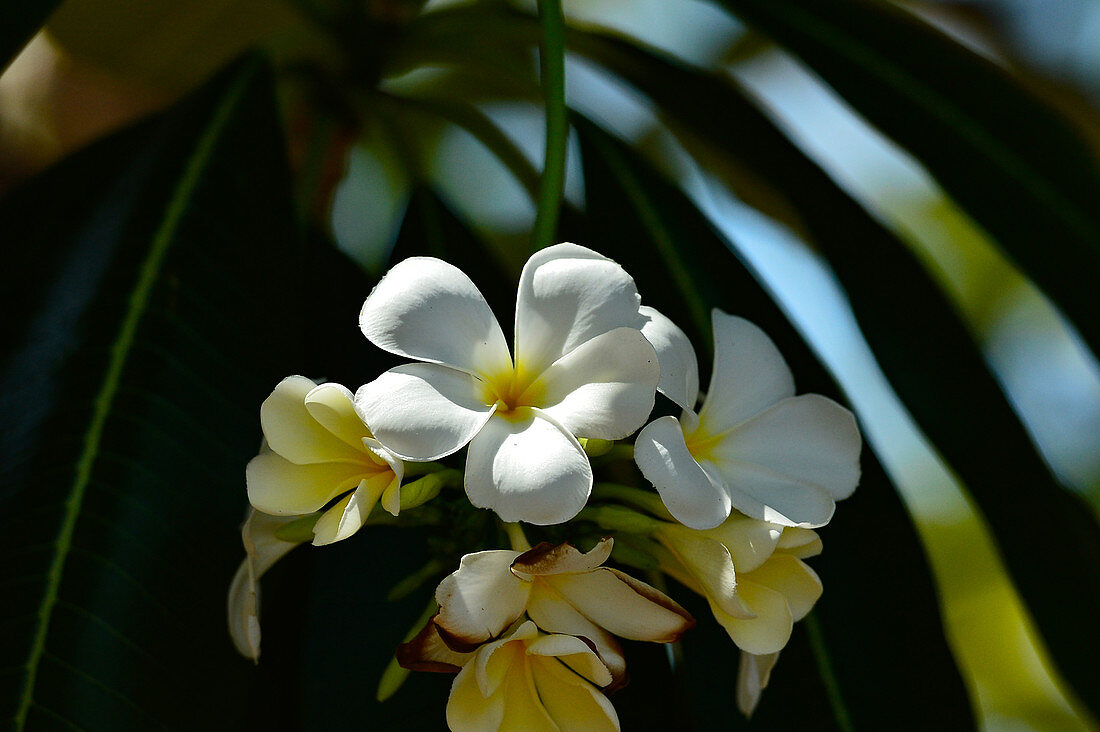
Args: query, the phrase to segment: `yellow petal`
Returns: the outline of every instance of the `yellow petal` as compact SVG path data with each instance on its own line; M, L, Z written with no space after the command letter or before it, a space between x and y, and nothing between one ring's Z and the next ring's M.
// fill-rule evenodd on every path
M742 576L742 581L755 583L780 592L786 599L794 620L798 621L808 614L822 594L822 583L816 573L807 565L796 557L782 554L777 554L756 571Z
M616 712L604 694L552 658L533 658L531 662L532 673L539 696L550 716L560 729L568 731L589 732L617 732L620 728Z

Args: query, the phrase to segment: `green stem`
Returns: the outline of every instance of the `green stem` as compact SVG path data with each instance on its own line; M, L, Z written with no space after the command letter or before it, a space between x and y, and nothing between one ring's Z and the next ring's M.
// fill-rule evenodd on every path
M401 667L394 656L390 661L381 675L376 692L376 699L380 702L385 701L398 691L410 674L409 670ZM433 596L425 610L405 636L403 642L407 643L413 639L438 611L438 606Z
M841 694L839 682L834 671L825 640L824 636L815 614L811 612L803 620L810 642L812 651L838 727L844 732L854 732L854 726Z
M532 234L532 249L537 251L554 243L565 181L565 164L568 133L568 120L565 99L564 47L564 20L560 0L539 0L538 5L541 30L540 57L540 82L543 90L546 114L546 140L544 168L540 182L536 216Z
M675 520L669 512L660 498L657 494L637 488L618 484L601 482L594 486L592 497L599 500L617 501L646 511L659 518L670 521Z
M514 551L525 552L532 548L518 522L501 522L501 526L507 535L510 542L511 546Z
M612 446L605 452L593 458L602 462L619 461L623 461L632 462L634 458L634 448L633 444L627 443L620 443Z
M396 601L404 598L417 589L425 582L442 573L449 565L441 559L436 558L431 560L417 571L401 580L391 588L386 597L387 601Z
M432 473L448 470L447 466L437 462L405 462L403 475L407 478L418 477Z
M660 527L661 523L655 519L622 506L610 505L606 506L588 506L578 513L576 519L591 521L595 523L605 530L648 535Z

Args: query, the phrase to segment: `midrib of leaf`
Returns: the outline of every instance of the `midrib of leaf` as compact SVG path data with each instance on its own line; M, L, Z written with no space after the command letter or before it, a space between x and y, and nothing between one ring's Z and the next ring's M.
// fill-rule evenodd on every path
M55 554L48 571L46 588L37 613L39 619L26 667L26 677L15 719L15 730L24 730L27 716L33 703L38 668L45 653L50 621L57 602L64 566L72 546L72 540L85 492L98 456L103 435L139 325L158 277L163 261L220 137L239 100L256 70L256 64L250 64L237 77L217 107L206 129L201 136L173 193L162 221L152 238L150 248L140 268L136 284L130 296L122 325L111 347L110 357L103 381L95 399L92 417L86 432L72 485L66 501L64 518L54 544Z
M1096 241L1096 227L1077 205L1065 198L1054 183L993 136L983 126L949 99L911 75L904 69L833 24L806 11L785 4L777 7L768 0L763 4L749 0L762 13L785 18L789 26L820 43L890 86L899 90L932 117L955 129L989 160L1025 190L1029 191L1049 208L1085 241ZM743 0L720 0L733 10L743 4Z

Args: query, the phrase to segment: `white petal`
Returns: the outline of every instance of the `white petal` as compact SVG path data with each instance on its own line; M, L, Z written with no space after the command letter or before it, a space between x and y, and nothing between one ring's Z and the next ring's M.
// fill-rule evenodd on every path
M821 595L823 588L819 577L809 566L795 557L778 553L760 568L746 575L740 575L744 580L765 586L781 593L786 599L794 620L798 621L807 615Z
M505 521L522 521L539 525L562 523L574 517L586 503L592 487L592 469L587 457L575 437L550 417L536 409L522 408L509 413L508 417L494 415L472 441L467 454L465 485L468 496L476 507L493 509Z
M510 572L510 565L520 553L506 550L494 550L467 554L462 558L459 569L444 579L436 589L436 599L441 609L435 621L448 641L457 641L464 646L473 646L498 636L523 614L530 591L530 584L519 579Z
M653 346L659 359L661 373L657 389L684 410L694 411L699 394L699 374L696 354L686 334L668 318L652 307L642 306L639 313L646 319L641 331Z
M574 435L609 440L622 439L637 430L652 411L656 386L659 376L659 367L654 349L639 331L629 328L618 328L588 340L552 364L523 395L524 403L538 407L552 416Z
M447 365L471 373L494 375L512 368L506 341L498 323L481 293L467 276L457 268L441 260L425 257L413 257L396 264L375 287L364 304L359 321L361 330L372 343L389 352L419 360Z
M733 429L712 450L717 462L727 459L756 463L783 475L821 487L836 499L846 498L852 493L859 479L861 439L854 415L836 402L816 394L807 394L783 400Z
M737 687L737 704L740 711L747 717L751 717L757 706L763 690L767 685L770 679L770 674L778 659L779 653L756 655L741 651Z
M327 431L358 451L364 451L363 438L371 435L370 431L355 411L352 392L338 383L324 383L309 391L304 398L305 407L311 417Z
M336 460L359 460L358 450L324 428L308 411L305 402L307 395L317 387L314 382L302 376L291 376L282 380L262 404L260 410L260 418L266 441L271 450L292 462L300 464L315 463Z
M720 541L729 551L738 574L752 571L762 566L774 554L785 527L735 514L717 528L707 531L706 535Z
M637 324L640 299L633 279L616 263L591 250L573 244L563 243L539 251L528 260L521 275L517 300L515 327L515 347L517 371L534 378L556 360L580 344L600 334L619 327L631 327Z
M818 527L825 525L830 521L835 509L835 499L822 488L784 476L758 465L725 461L720 466L734 508L750 517L771 523L785 526Z
M695 529L708 529L719 525L730 515L731 505L729 494L722 484L711 479L688 451L679 421L675 417L667 416L658 419L643 428L635 440L634 458L643 475L657 490L673 517L685 525Z
M774 403L794 394L793 376L775 345L761 329L744 319L726 314L716 308L712 313L715 348L714 366L707 396L699 415L704 430L711 435L717 434L741 422Z
M401 458L421 461L434 460L457 451L471 440L491 416L495 407L485 399L483 382L461 371L433 364L407 364L389 370L359 389L355 396L355 407L381 444Z
M257 510L274 515L303 514L315 512L337 496L356 487L369 469L361 463L331 462L303 465L293 463L272 452L259 454L249 462L246 469L246 481L249 501Z

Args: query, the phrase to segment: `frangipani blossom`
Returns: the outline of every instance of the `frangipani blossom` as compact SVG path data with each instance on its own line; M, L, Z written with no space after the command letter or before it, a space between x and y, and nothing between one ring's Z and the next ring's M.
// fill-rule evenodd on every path
M582 637L591 642L618 682L625 678L625 661L615 636L628 639L663 643L675 641L695 623L690 614L660 591L618 570L601 566L609 556L614 542L606 538L585 554L568 544L555 546L545 542L526 552L502 550L485 551L463 556L459 569L441 582L435 594L440 610L433 620L444 640L455 650L467 651L498 636L525 614L542 630Z
M340 495L345 496L325 511L314 527L314 545L324 545L346 538L358 530L379 500L385 510L396 516L400 509L400 485L404 468L402 461L382 446L358 416L353 406L351 392L340 384L329 383L318 385L303 376L291 376L281 381L261 406L261 421L267 449L248 463L246 475L249 500L256 509L268 514L297 516L319 511Z
M850 496L859 481L861 438L852 412L833 401L816 394L794 396L793 376L774 344L761 330L746 320L714 310L712 314L715 349L714 366L710 389L698 414L693 411L698 395L698 377L686 376L677 391L665 391L684 411L680 418L665 416L647 425L636 437L635 459L644 476L655 486L673 517L695 530L713 528L724 521L733 508L753 518L787 526L818 527L830 521L836 501ZM667 319L657 319L650 328L665 334L670 343L679 343L684 364L693 364L695 357L685 335Z
M821 541L813 530L771 524L736 514L718 527L703 531L689 529L677 524L665 522L652 533L668 552L659 552L661 569L707 599L713 614L739 648L754 655L775 654L787 644L795 622L806 616L822 593L822 585L816 573L800 559L821 553Z
M432 670L461 667L452 685L446 712L448 726L454 732L508 732L571 731L582 732L620 729L616 711L599 687L608 687L613 681L612 673L597 654L583 640L570 635L542 633L530 620L514 624L501 638L482 645L470 654L457 655L436 643L421 643L419 638L399 649L398 656L407 667Z
M354 405L382 444L404 459L423 461L444 457L469 444L464 478L467 495L476 507L493 509L505 520L547 525L568 521L585 505L592 486L592 467L577 438L622 439L642 425L652 408L659 374L656 352L640 331L639 297L633 280L618 264L584 247L562 243L534 254L521 273L515 316L514 362L501 327L474 283L456 267L435 258L415 257L396 264L368 296L360 316L360 328L372 343L391 353L423 361L393 368L357 391Z
M246 554L231 583L228 595L228 622L230 634L236 648L243 655L257 662L260 654L260 631L259 618L260 592L259 579L270 567L300 542L279 540L275 532L281 527L299 518L295 516L283 517L271 516L251 509L242 528L242 539Z

